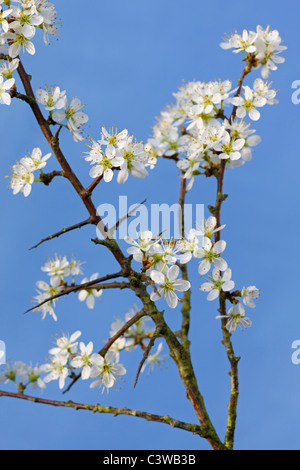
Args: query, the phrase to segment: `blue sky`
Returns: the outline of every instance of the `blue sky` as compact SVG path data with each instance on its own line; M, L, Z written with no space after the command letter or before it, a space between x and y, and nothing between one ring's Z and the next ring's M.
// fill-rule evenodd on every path
M298 426L300 414L300 367L291 363L292 342L300 338L298 253L296 237L299 229L299 154L300 107L291 103L292 82L300 78L298 20L300 9L296 2L256 1L250 3L188 0L184 1L94 1L88 16L80 1L55 5L63 23L59 40L46 49L40 38L37 42L37 53L34 57L24 56L24 63L35 89L56 84L67 90L69 96L77 96L85 103L89 121L85 132L97 139L102 125L127 129L141 140L147 140L159 111L172 101L172 95L183 80L239 79L242 69L241 57L218 47L224 33L256 28L257 24L278 29L288 49L285 53L286 61L270 78L278 92L279 105L262 109L262 117L254 126L263 141L256 149L252 162L226 174L225 191L230 196L224 204L222 221L227 224L222 236L228 241L226 256L238 286L256 284L262 291L255 311L249 312L254 324L248 332L236 332L234 339L235 352L240 356L240 396L236 440L236 449L299 449ZM12 108L1 107L1 154L0 165L1 229L0 339L6 342L8 359L43 362L54 336L62 331L82 330L82 341L92 340L100 347L109 333L110 323L115 316L122 316L136 301L130 293L106 293L93 312L77 302L77 296L62 299L58 304L58 324L48 318L42 323L38 314L22 314L30 306L36 281L43 278L40 268L48 257L58 253L86 261L85 274L115 272L116 267L109 254L89 241L96 234L93 228L87 227L48 243L33 251L27 249L46 235L86 218L86 213L70 185L57 179L49 188L34 185L32 194L26 201L21 195L13 198L5 177L16 160L38 146L47 154L48 148L27 106L22 102L14 102ZM58 409L1 398L0 403L0 449L209 449L207 443L182 431L128 417L97 416L89 413ZM191 336L195 368L202 394L220 437L224 436L229 388L228 365L222 345L215 303L209 304L198 288L200 282L196 263L191 269L194 288ZM118 391L103 396L83 383L78 383L66 397L70 400L116 406L126 406L193 422L194 415L171 360L153 375L143 375L135 390L132 383L141 357L138 351L121 357L128 371ZM116 202L119 195L127 195L131 204L147 198L147 203L178 202L179 180L176 168L165 161L143 182L131 178L124 187L113 183L97 188L94 203ZM89 185L88 167L79 153L86 150L84 144L75 144L68 133L62 136L62 146L73 167L85 184ZM188 203L213 204L215 197L215 181L201 179L188 196ZM52 383L42 396L59 400L61 396L56 383ZM167 311L166 318L175 329L179 321L179 311ZM53 158L48 169L59 169ZM245 82L251 85L259 72Z

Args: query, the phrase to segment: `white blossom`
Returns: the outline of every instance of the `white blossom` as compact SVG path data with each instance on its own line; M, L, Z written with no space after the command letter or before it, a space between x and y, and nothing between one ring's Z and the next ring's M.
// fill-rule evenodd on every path
M51 89L46 88L46 90L41 89L37 90L36 95L37 102L45 106L45 109L48 111L60 110L66 106L67 100L66 91L61 91L59 86L57 86Z
M2 65L0 67L0 76L2 75L7 79L11 79L14 71L18 68L19 64L19 59L13 59L13 60L5 62L6 61L2 61Z
M35 181L34 172L38 170L42 170L46 166L47 162L51 155L51 152L42 157L42 151L37 147L32 150L32 155L21 158L20 162L15 165L11 168L12 172L10 184L10 187L13 191L14 196L20 192L22 192L26 198L31 193L33 181Z
M17 386L17 376L21 382L26 381L27 377L28 365L21 361L17 361L12 364L14 365L6 364L6 370L2 370L0 374L0 383L8 384L11 381L15 383Z
M236 53L243 51L249 53L255 53L257 49L256 50L255 41L258 35L253 32L245 30L244 29L242 35L236 34L238 33L233 34L229 37L228 37L226 41L221 43L220 46L224 49L229 49L233 48L236 50L232 51Z
M261 74L264 79L268 78L269 72L277 70L277 65L282 63L286 60L278 54L287 49L286 46L282 46L281 43L282 40L277 30L270 30L269 25L265 30L261 26L257 26L257 37L256 41L257 53L257 58L262 68Z
M5 32L8 32L9 28L9 26L8 22L6 18L11 14L13 10L12 9L2 10L2 6L0 6L0 25L2 26L2 30Z
M94 355L92 362L93 366L90 374L91 378L96 379L90 386L90 388L94 388L99 386L100 388L107 389L107 391L114 386L116 382L118 377L126 374L126 368L121 364L117 363L116 356L112 351L108 351L104 358L98 354Z
M4 78L0 73L0 103L3 104L8 105L8 107L11 103L11 97L9 93L8 92L13 86L15 83L15 79L13 79L11 78L5 81L4 82Z
M34 299L37 304L44 304L39 307L35 308L34 311L40 311L42 314L42 319L43 321L48 313L52 317L54 321L57 321L57 317L54 310L56 303L55 299L44 303L43 302L52 297L58 294L63 290L62 286L53 287L50 283L50 285L43 281L38 281L36 284L38 288L38 295Z
M134 260L141 263L145 257L152 255L156 252L158 245L158 240L153 240L153 235L151 231L145 231L140 233L140 235L137 241L129 237L125 237L124 239L126 243L133 245L133 246L127 249L127 254L132 255Z
M78 344L77 339L82 335L81 331L75 331L71 336L67 335L66 334L60 337L56 340L56 347L52 348L49 350L49 354L56 356L61 356L65 355L68 359L69 355L72 355L76 354L78 348Z
M176 265L169 268L165 267L164 273L154 270L151 273L151 278L159 287L151 293L151 300L156 301L164 296L167 303L170 308L176 308L178 302L178 298L175 291L183 292L189 290L191 286L190 282L182 279L178 279L180 268Z
M253 300L254 298L254 300L258 298L260 294L259 293L259 289L258 289L254 286L250 286L246 288L244 286L241 292L241 295L243 299L243 303L247 306L253 308L255 308L255 304Z
M81 110L83 106L82 107L81 101L77 98L73 98L69 105L65 105L65 109L63 111L62 109L54 112L52 117L54 121L58 123L62 123L66 118L67 122L67 126L71 132L75 141L76 142L85 140L84 139L80 132L81 128L84 124L88 122L88 116Z
M204 260L200 262L198 271L200 275L206 274L210 270L212 263L216 269L224 272L227 268L227 264L225 260L219 256L225 250L226 246L226 242L224 240L220 240L214 244L208 237L203 237L203 247L198 249L195 256Z
M10 46L8 51L10 58L16 58L20 53L22 49L31 55L35 55L35 46L31 40L35 34L35 28L32 28L32 26L26 24L23 26L16 27L14 32L8 32L3 34L2 37L9 41Z
M217 227L217 221L216 217L212 216L211 216L204 220L204 221L201 227L197 228L196 232L194 233L200 236L204 236L210 239L211 239L214 234L222 230L227 225L224 225Z
M112 180L114 172L113 171L114 168L120 168L124 162L124 158L121 156L120 151L110 144L106 148L104 152L101 147L97 142L94 142L88 155L85 159L90 162L94 165L90 171L89 175L93 178L97 178L103 176L104 182L109 182Z
M257 121L260 117L260 113L257 108L264 107L267 103L267 99L264 97L259 95L253 90L248 86L244 86L244 98L240 96L239 97L235 97L231 100L233 105L238 107L235 115L239 118L244 118L248 112L250 120Z
M95 306L95 299L101 296L103 292L103 290L102 289L98 290L91 287L92 288L82 289L79 293L78 298L80 302L86 301L87 307L92 310ZM90 281L90 282L95 280L99 277L98 273L94 273L90 278L91 279L85 278L82 280L81 284L84 284Z
M245 143L245 140L241 138L237 139L233 138L227 131L222 132L220 136L220 141L213 144L213 149L221 153L217 156L221 159L238 160L241 156L240 150L242 149Z
M227 315L223 315L215 317L218 319L225 319L227 320L226 327L230 333L231 332L236 331L238 325L241 329L245 329L251 326L252 324L251 320L249 318L245 317L245 310L241 303L239 302L240 303L236 304L230 308Z
M263 78L267 78L270 71L274 71L277 70L277 65L285 61L285 59L278 55L286 49L286 47L281 45L282 40L277 30L271 30L269 26L265 29L258 25L255 31L250 31L244 30L241 36L240 34L234 33L219 45L224 49L232 49L233 47L235 53L242 52L245 54L254 54L257 61L256 69L257 68L262 66L261 74Z
M34 176L33 172L32 165L28 165L23 159L23 163L18 163L11 168L12 173L10 183L10 187L13 191L14 196L20 192L23 192L24 197L28 197L30 194L32 189L32 185L34 181Z
M45 371L47 374L44 379L44 383L48 383L52 381L59 381L59 387L60 389L64 388L66 378L68 377L68 369L67 367L68 357L65 353L60 355L55 355L50 363L45 366Z
M47 364L45 364L38 366L39 365L34 366L30 365L27 366L27 371L28 385L29 385L31 389L35 390L35 389L39 388L43 391L46 387L46 385L44 380L42 376L45 372L47 368Z
M90 379L93 357L95 357L95 354L92 354L93 350L93 342L90 341L86 346L83 342L80 342L79 347L80 351L80 355L76 355L72 360L71 362L71 366L76 369L78 368L82 368L81 375L82 380L87 380L89 377Z
M53 287L58 287L64 280L65 270L70 268L69 267L69 261L68 261L66 256L63 257L55 255L55 258L50 259L49 261L45 263L45 264L41 269L42 271L47 273L50 278L50 282Z
M26 156L20 160L21 164L27 167L31 167L31 171L34 172L34 171L43 169L47 164L47 160L51 157L51 153L46 154L43 158L42 153L42 152L40 148L36 147L37 148L34 148L31 155L30 156Z
M200 287L200 290L204 292L209 292L207 299L209 301L215 300L219 295L221 291L226 292L230 291L234 288L235 284L231 279L232 273L230 268L226 269L223 274L218 270L215 267L212 272L212 276L211 281L203 283Z
M105 127L102 127L101 138L98 142L100 146L103 145L108 146L106 145L111 145L119 149L122 149L127 145L129 137L128 131L127 129L123 129L122 131L118 133L116 129L115 133L113 129L108 132Z
M149 160L150 156L147 150L149 148L142 143L132 142L132 138L127 140L126 145L121 148L119 153L119 157L124 159L122 164L121 164L117 179L118 183L125 183L128 178L130 172L134 177L142 179L148 176L148 173L145 167Z

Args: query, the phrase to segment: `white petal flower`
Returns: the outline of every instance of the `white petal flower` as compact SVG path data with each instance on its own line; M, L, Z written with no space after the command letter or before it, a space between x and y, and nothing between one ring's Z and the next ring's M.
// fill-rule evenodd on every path
M112 351L108 351L104 358L98 354L93 355L92 362L93 366L92 367L90 377L96 379L90 386L90 388L94 388L98 386L104 390L106 387L107 391L115 385L118 376L126 375L126 370L124 366L116 362L116 355Z
M231 279L231 269L227 268L224 272L223 275L218 269L214 268L212 272L212 277L210 282L206 282L201 285L200 288L203 292L208 292L207 300L210 301L214 300L219 297L220 291L226 292L230 291L235 287L235 283Z
M1 104L10 105L11 103L11 97L9 93L8 92L13 86L15 84L15 80L11 78L5 81L4 82L4 78L0 73L0 102Z
M61 354L63 355L58 355L54 356L53 360L45 367L45 372L49 373L45 377L43 382L48 383L52 381L59 381L59 388L61 389L64 387L66 378L68 377L68 368L66 367L68 360L68 356L65 354Z
M81 331L76 331L70 336L68 335L64 335L56 340L56 347L52 348L49 350L49 354L56 356L59 356L66 355L68 358L70 354L71 355L75 354L77 352L78 344L77 339L82 335Z
M86 301L86 305L90 310L94 309L95 305L95 299L101 296L104 290L100 289L95 289L91 287L92 288L82 289L79 293L79 294L78 298L80 302ZM94 281L99 277L98 273L94 273L90 278L91 279L85 278L82 280L81 284L84 284L88 282Z
M236 305L232 306L229 310L227 315L226 316L222 315L215 318L220 319L227 319L226 327L230 333L231 332L236 331L238 325L241 329L245 329L251 326L252 324L251 320L249 318L245 317L245 310L241 303L240 302Z
M225 271L227 267L226 261L221 258L220 255L226 248L226 243L223 239L219 241L214 244L208 237L203 237L203 248L196 249L195 257L204 259L199 265L198 271L200 275L206 274L210 270L212 263L218 270Z
M255 308L255 304L253 301L253 299L257 299L259 296L259 289L258 289L254 286L250 286L246 288L244 287L241 292L241 295L243 299L243 303L247 306L253 308Z
M51 89L42 90L42 89L37 90L36 94L36 98L39 103L45 106L46 111L60 110L66 106L67 100L66 91L61 91L59 87L57 86Z
M153 270L150 275L152 280L157 284L158 284L159 288L155 290L151 293L151 300L155 301L160 299L164 295L167 302L170 308L176 308L178 302L178 298L175 291L183 292L189 290L191 286L190 282L184 280L178 279L180 268L176 265L169 268L165 267L164 273Z
M14 196L20 192L22 192L25 197L28 197L31 192L32 186L34 179L33 169L32 165L27 162L23 159L22 163L18 163L12 167L12 173L10 183L10 187L13 191Z
M55 255L55 259L50 259L41 269L42 271L47 273L50 277L50 282L53 287L57 287L62 283L64 283L64 276L67 268L69 268L69 264L70 264L65 255L64 257L63 257Z
M37 304L44 303L39 307L33 310L36 311L41 311L42 315L42 320L44 320L48 312L56 322L57 321L57 317L54 310L57 301L53 300L45 303L42 302L58 294L63 290L63 286L54 287L50 285L43 281L39 281L36 283L38 290L38 295L34 299Z
M89 342L86 346L83 342L80 342L79 347L80 351L80 355L78 355L72 359L71 364L72 367L77 368L82 368L81 375L82 380L86 380L90 377L93 358L92 352L93 350L93 342Z

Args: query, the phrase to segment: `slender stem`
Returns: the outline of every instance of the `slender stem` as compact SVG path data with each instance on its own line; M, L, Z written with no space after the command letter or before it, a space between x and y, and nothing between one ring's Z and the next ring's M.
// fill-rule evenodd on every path
M93 289L98 290L117 289L123 290L124 289L129 289L130 287L129 283L127 282L112 282L110 283L93 285Z
M105 239L107 236L107 228L98 214L95 205L94 205L90 196L86 194L86 191L82 184L72 169L64 155L59 145L58 135L54 137L49 127L49 125L45 119L35 98L31 84L30 77L26 72L20 59L18 68L18 72L28 98L30 98L29 103L40 128L58 161L64 173L64 175L70 182L85 206L90 216L92 224L96 225ZM118 263L123 267L126 263L126 258L116 242L111 250L111 251Z
M34 93L30 83L30 79L23 66L21 59L18 68L18 72L27 96L31 98L30 106L33 112L41 130L63 170L67 179L68 179L84 203L93 220L94 223L98 223L100 219L98 215L95 207L90 199L82 199L82 193L84 192L84 188L72 169L59 146L58 140L53 135L35 99Z
M0 397L15 398L35 403L59 407L71 408L77 410L90 411L94 413L111 414L114 416L124 415L138 417L146 420L170 425L174 428L178 428L198 435L201 437L206 437L206 433L204 429L197 425L183 422L172 418L168 416L162 416L142 411L131 409L125 407L119 408L107 406L105 407L99 404L93 405L78 403L71 401L66 402L46 399L30 396L19 393L15 393L0 391Z
M190 326L191 299L191 290L189 290L184 292L181 311L182 313L181 339L182 346L189 350L190 342L188 337ZM182 177L181 179L180 194L179 200L180 214L180 220L179 220L181 236L185 236L185 226L184 209L186 193L186 179ZM180 265L183 280L189 281L188 270L187 264Z
M135 381L134 384L134 388L136 387L140 373L145 362L149 355L151 350L154 345L155 341L160 334L160 329L158 328L157 327L153 335L150 340L148 345L146 348L141 361L140 362L136 375Z
M60 176L65 177L65 175L63 171L53 171L49 173L41 173L38 179L38 181L42 183L47 186L49 186L49 185L55 177Z
M103 175L102 175L93 180L93 181L86 189L82 195L84 198L89 197L91 196L95 188L96 188L103 178Z
M238 81L238 86L237 91L235 95L235 97L239 97L241 93L242 86L245 78L251 71L253 64L254 59L255 61L255 56L252 57L251 53L247 58L247 64L243 71L241 76L239 80ZM234 106L232 112L230 119L231 124L234 120L236 116L237 106Z
M104 276L95 280L91 281L78 285L69 287L57 294L46 299L42 302L29 309L25 312L25 314L30 312L39 308L46 303L51 302L63 296L69 295L70 293L74 293L85 289L92 288L101 282L123 276L123 271L120 271L120 272Z
M74 230L82 228L84 226L91 224L91 218L71 226L67 228L64 228L58 232L43 239L38 243L29 249L32 250L36 248L47 241L57 238L64 234Z
M225 441L226 448L233 449L237 415L237 409L239 393L238 366L240 358L235 356L230 334L226 327L227 319L223 318L221 322L223 339L222 343L224 344L231 369L230 371L231 383L230 401L228 407L228 418ZM226 165L226 161L224 159L221 163L217 178L217 195L215 207L213 208L213 212L217 220L216 228L221 226L221 210L223 202L227 196L223 194L224 178ZM240 96L244 79L250 72L252 67L251 58L249 58L240 78L238 82L239 84L235 97ZM219 300L219 311L221 315L225 317L227 315L226 302L226 296L224 293L220 293ZM236 116L237 106L234 106L230 118L230 123L233 123ZM221 236L220 231L215 233L215 242L219 241Z
M237 415L237 409L239 393L238 364L240 360L240 357L236 357L233 348L231 340L231 336L229 332L226 327L222 326L223 338L223 343L226 349L227 355L230 362L231 367L230 376L231 382L231 386L230 401L228 407L228 417L226 433L225 442L226 447L231 450L233 449Z
M176 336L167 324L163 316L163 313L159 312L157 308L150 298L145 286L139 282L133 272L129 277L129 279L132 289L143 303L145 312L149 315L159 329L162 337L166 340L170 350L170 355L177 367L180 376L187 393L187 397L190 401L195 411L201 425L205 429L207 434L206 438L214 450L224 450L225 448L220 439L211 421L205 406L204 401L199 389L189 353L178 340Z

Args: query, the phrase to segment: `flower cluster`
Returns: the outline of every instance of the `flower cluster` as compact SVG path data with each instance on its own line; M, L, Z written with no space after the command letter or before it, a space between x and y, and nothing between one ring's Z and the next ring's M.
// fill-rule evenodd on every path
M175 159L182 176L189 181L187 189L191 189L196 175L204 174L211 177L214 167L224 161L227 168L234 168L242 165L250 160L252 153L251 148L260 142L260 137L252 134L256 132L250 128L251 124L244 121L248 116L252 121L256 121L261 117L260 109L266 105L276 104L276 90L270 88L270 84L259 78L254 81L253 86L243 86L241 92L237 89L232 89L232 84L229 80L204 82L196 81L184 83L174 95L175 103L162 111L153 130L153 135L148 141L152 148L151 152L154 160L162 156ZM275 63L280 63L285 60L277 55L286 48L280 45L281 39L277 31L264 30L259 26L256 33L244 31L243 36L235 34L222 44L223 48L234 48L236 52L242 51L246 54L256 55L251 62L251 67L256 68L263 66L262 78L267 78L269 70L277 70ZM236 120L226 117L226 109L229 105L233 105L232 115L236 116Z
M74 141L76 142L85 140L81 133L82 126L88 122L88 117L82 110L83 106L78 98L73 98L69 104L66 94L66 91L61 91L59 86L57 86L52 88L40 89L36 91L36 98L37 102L45 106L45 110L49 111L50 117L56 123L70 130L73 136ZM66 120L66 124L62 123Z
M118 170L117 182L121 184L126 182L130 173L137 178L144 178L149 175L146 167L151 166L151 162L150 145L144 145L143 142L136 142L133 137L129 135L126 129L119 133L112 131L108 132L103 126L100 140L96 141L92 140L90 150L85 158L93 166L89 173L92 178L103 177L105 182L110 182L113 177L114 170Z
M175 291L183 292L190 289L190 282L178 278L180 269L175 263L179 262L183 264L188 262L191 258L191 254L188 250L184 251L182 241L176 242L172 240L168 242L159 238L154 238L151 231L146 231L141 233L137 241L128 237L124 240L132 246L126 251L133 256L133 260L143 264L143 268L154 283L157 285L151 295L151 300L156 301L164 296L170 308L175 308L178 304L178 297Z
M38 28L44 32L44 41L47 46L48 42L48 36L57 36L59 32L57 25L57 16L54 5L46 0L5 1L1 0L0 5L0 51L13 59L17 57L21 51L27 52L31 55L35 54L35 47L32 41ZM8 8L4 9L5 5Z
M257 26L256 32L244 30L242 35L235 33L228 37L219 45L224 49L234 49L234 53L243 52L247 57L247 54L254 54L256 61L256 68L262 67L261 73L263 78L268 78L269 72L277 70L277 64L284 63L285 59L278 55L287 48L281 45L282 40L277 30L270 30L269 25L265 30L261 26Z
M134 260L142 265L141 269L152 283L153 290L150 297L153 302L164 298L170 308L176 308L179 300L177 293L189 290L191 286L190 282L179 278L180 270L179 264L186 264L192 259L200 259L198 271L201 276L207 274L212 268L212 276L200 286L200 290L208 293L207 300L212 301L219 297L221 293L232 293L231 301L237 303L236 299L232 292L235 287L235 283L231 278L233 273L222 256L226 248L225 240L212 241L213 235L222 230L226 225L217 226L217 219L211 215L198 229L191 229L186 238L176 241L172 240L168 242L159 237L154 237L151 231L142 232L136 240L126 237L125 241L131 245L127 250ZM253 300L258 298L259 292L255 286L250 286L234 293L242 298L245 305L251 307L255 307ZM229 315L231 319L228 328L233 322L233 318L237 321L240 317L233 317L234 312L231 308ZM243 307L239 307L240 316L245 311Z
M51 153L46 154L43 158L41 149L37 147L33 149L33 150L30 156L26 156L20 159L20 161L13 165L11 169L12 173L10 183L10 187L15 195L22 192L25 197L28 197L31 192L33 183L36 179L33 172L40 170L41 171L46 166L47 162L51 155Z
M28 365L23 362L16 362L11 366L7 364L5 370L1 371L0 376L0 381L6 384L13 382L21 394L29 386L33 389L45 389L47 384L52 381L58 381L60 390L64 387L66 379L73 374L75 370L81 369L80 375L82 380L95 379L91 384L90 389L99 386L101 390L113 388L118 377L126 374L126 370L123 365L119 363L119 358L117 354L110 350L103 356L97 353L93 353L94 344L90 341L87 345L82 342L77 341L82 334L79 330L70 335L64 334L57 338L54 347L49 350L49 361L42 365Z
M203 243L202 247L196 250L195 256L204 259L200 262L198 271L200 275L207 274L213 266L211 277L209 275L207 281L200 285L200 290L207 293L207 300L212 301L218 298L221 293L230 293L235 287L235 283L232 279L232 272L227 263L224 259L220 257L226 247L226 241L220 240L214 243L211 236L225 227L223 226L216 229L217 222L216 218L211 216L207 220L199 231L195 233L203 235ZM238 324L243 328L251 326L251 321L245 317L245 310L242 304L236 300L236 296L242 297L245 305L254 308L255 306L253 299L257 299L259 295L259 291L254 285L247 288L244 287L241 292L237 291L230 298L234 304L228 311L226 326L229 331L235 331ZM221 315L216 318L224 318Z
M87 344L79 340L82 331L76 331L70 335L64 333L56 339L54 346L49 351L49 359L45 364L33 366L20 361L16 362L11 366L7 363L4 370L0 371L0 382L7 384L12 381L21 394L27 387L44 390L49 382L58 381L59 388L63 390L67 378L73 378L80 368L80 378L84 381L92 379L91 388L98 387L103 390L114 388L119 376L126 375L126 369L120 362L120 351L132 351L139 345L144 351L154 333L154 328L146 325L147 319L140 317L124 331L124 326L139 312L136 305L125 314L124 319L116 318L111 325L110 337L111 345L103 354L94 352L94 345L92 341ZM160 342L156 351L148 356L141 370L143 373L149 364L149 371L153 372L155 364L159 366L165 361L165 357L160 354L164 344ZM116 335L115 341L111 340ZM123 333L118 335L121 329Z
M42 267L41 270L49 275L49 283L43 281L39 281L36 283L37 289L37 295L34 299L37 305L42 304L34 310L42 312L42 319L44 320L48 312L56 322L57 318L54 308L56 307L56 299L51 298L62 292L67 288L75 285L75 277L83 274L81 268L83 263L73 258L69 261L66 256L63 257L55 255L55 257L46 262ZM80 291L79 296L79 300L82 301L86 300L87 305L90 310L95 307L95 298L102 296L102 290L87 287L87 290L83 287ZM95 281L98 277L98 273L96 273L91 276L90 281ZM66 279L72 275L72 282L69 286ZM85 278L81 281L81 285L87 283L89 279ZM52 299L47 302L44 302L48 299Z
M66 378L76 370L81 368L81 380L96 379L91 383L90 388L99 387L104 390L105 388L108 390L114 386L118 376L126 375L126 370L123 365L119 363L117 355L112 351L108 351L104 357L97 353L93 353L94 344L90 341L87 345L82 342L78 343L77 339L81 336L81 332L77 331L70 336L64 335L57 339L55 347L49 350L50 358L50 362L44 367L47 374L44 379L45 383L58 380L60 390L64 387Z
M0 68L0 104L11 105L11 96L9 92L15 84L15 80L12 75L19 65L19 61L18 57L21 51L34 55L36 50L32 41L38 28L44 32L44 42L48 45L48 36L57 36L59 32L57 25L57 16L54 5L46 0L29 0L23 1L19 0L13 1L0 0L0 53L6 55L7 59L2 61Z
M42 377L46 371L46 364L33 366L24 363L24 362L19 361L14 363L11 365L7 364L6 368L0 372L0 383L8 384L9 382L13 382L17 388L21 394L28 386L34 390L38 388L42 390L46 388L46 385Z

